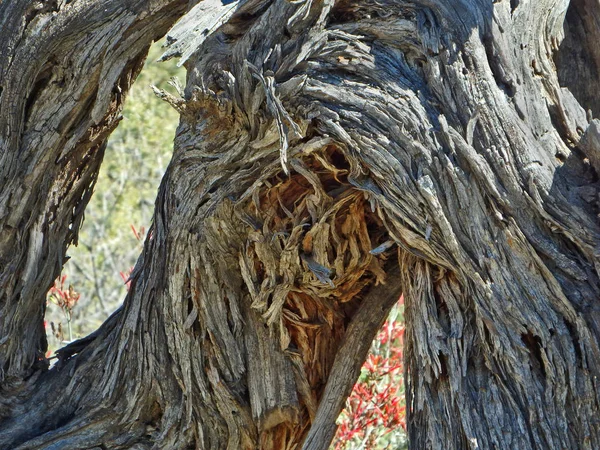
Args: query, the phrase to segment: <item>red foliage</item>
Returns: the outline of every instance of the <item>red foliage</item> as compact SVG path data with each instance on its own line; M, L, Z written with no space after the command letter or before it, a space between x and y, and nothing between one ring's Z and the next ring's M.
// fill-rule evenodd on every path
M146 233L145 227L142 226L139 230L136 229L133 224L130 224L131 229L137 241L142 242Z
M406 431L406 409L404 397L403 362L404 324L402 320L388 321L384 324L375 341L372 349L363 366L360 378L347 401L346 408L338 421L339 425L334 442L334 449L341 450L347 447L350 442L362 442L364 447L368 449L376 446L377 440L401 426ZM401 297L398 308L404 303Z
M65 289L65 282L68 275L63 275L56 280L55 281L53 287L51 287L50 292L51 297L62 310L70 314L70 313L80 299L81 295L75 291L72 285Z
M123 281L126 286L127 290L129 290L131 285L131 281L130 276L133 270L133 267L130 268L124 272L120 271L119 274L123 280Z

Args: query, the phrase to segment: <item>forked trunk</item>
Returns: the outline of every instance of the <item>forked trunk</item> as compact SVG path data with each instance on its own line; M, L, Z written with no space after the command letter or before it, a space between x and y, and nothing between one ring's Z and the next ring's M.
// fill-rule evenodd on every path
M359 0L252 0L236 2L205 0L189 11L172 31L167 57L180 56L188 69L187 87L176 96L157 90L181 115L173 156L159 191L151 232L136 266L125 304L93 335L59 351L60 363L48 372L39 365L45 346L42 330L44 294L62 266L66 246L74 239L101 159L101 144L114 125L121 98L142 61L141 51L182 12L180 3L158 2L147 11L119 9L121 2L75 2L10 25L9 5L0 6L4 27L16 36L44 36L26 48L48 55L46 64L28 59L18 41L0 48L26 75L21 95L15 70L2 68L2 164L0 175L0 359L4 373L1 398L0 446L8 448L199 448L324 449L333 437L335 422L375 333L403 289L406 298L407 386L410 444L415 449L512 448L600 448L598 373L600 369L598 175L600 168L600 122L594 120L600 95L587 85L598 81L600 20L597 0L563 1L517 2ZM50 32L71 7L94 23ZM111 10L103 26L91 20L99 3ZM100 58L100 69L83 71L83 65ZM126 39L132 39L141 50L133 52Z

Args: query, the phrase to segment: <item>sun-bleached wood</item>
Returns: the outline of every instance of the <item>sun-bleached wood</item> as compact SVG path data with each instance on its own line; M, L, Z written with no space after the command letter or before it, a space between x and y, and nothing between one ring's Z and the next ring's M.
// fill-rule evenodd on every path
M456 0L403 1L393 0L249 0L198 5L174 27L165 57L183 56L188 73L185 87L177 96L156 88L157 94L181 113L172 160L158 192L153 227L132 276L131 289L123 305L95 334L60 351L59 367L44 372L41 327L44 293L62 265L67 244L74 239L99 163L89 152L102 142L114 124L102 128L101 139L92 140L99 120L119 108L109 100L125 92L130 83L116 83L126 67L138 67L143 58L121 39L104 39L95 59L62 59L49 71L34 58L23 64L29 95L4 97L19 84L15 74L2 68L2 164L0 182L0 338L4 376L1 399L0 446L27 448L328 448L337 415L381 321L401 291L405 292L408 429L412 449L519 448L598 448L599 293L598 154L597 91L599 22L597 0L539 0L535 2ZM5 3L0 6L2 20L15 34L50 26L71 8L81 8L82 17L95 17L95 5L106 3L122 37L140 34L140 50L184 12L164 2L150 11L164 11L162 27L139 9L130 17L112 2L79 2L42 12L28 24L17 20ZM65 102L84 114L49 125ZM78 42L85 31L65 26L55 32L66 42ZM118 68L81 73L101 55ZM15 61L18 45L5 44L0 54ZM59 90L53 77L62 70L71 84ZM58 203L40 193L67 192L82 184ZM102 94L90 105L85 100L96 87ZM54 54L38 41L29 50ZM75 167L81 175L74 182L64 179ZM43 44L58 49L58 40L47 38Z

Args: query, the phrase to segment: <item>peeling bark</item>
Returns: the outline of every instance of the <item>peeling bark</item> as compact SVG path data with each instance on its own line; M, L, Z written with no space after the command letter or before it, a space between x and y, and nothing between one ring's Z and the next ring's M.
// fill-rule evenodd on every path
M88 194L63 195L53 235L44 229L53 202L28 201L1 208L0 340L4 348L0 446L24 448L328 448L336 418L379 324L403 288L407 306L407 398L411 447L420 449L505 448L600 448L598 422L599 317L598 130L591 89L580 85L591 81L600 61L592 45L600 36L597 13L585 9L594 2L543 0L533 2L304 0L300 2L251 0L226 4L207 0L196 6L171 32L171 47L164 57L182 56L189 76L180 97L156 91L181 114L172 160L160 188L151 232L132 275L131 288L123 306L94 335L60 350L61 365L46 372L32 364L44 344L40 334L43 294L62 265L66 247L75 235ZM90 131L98 122L85 116L77 140L60 127L55 131L63 144L34 146L3 122L6 161L24 161L9 179L2 171L0 198L6 205L26 179L33 187L17 198L34 198L45 183L64 183L58 174L80 167L93 181L99 162L68 158L73 167L59 164L65 138L75 154L101 143L114 124L110 119L96 141ZM45 114L64 103L45 94L52 72L32 63L28 92L39 92L14 112L22 130L35 114ZM87 80L99 106L85 107L84 97L73 100L78 109L112 115L108 91L93 86L113 86L117 78L76 76L78 87ZM132 49L118 39L105 53L122 69L106 73L135 73L142 59L129 66L119 51ZM576 62L590 69L580 80L568 68L567 59L583 28L587 34ZM134 28L149 39L160 27L149 19ZM55 136L30 124L37 137Z

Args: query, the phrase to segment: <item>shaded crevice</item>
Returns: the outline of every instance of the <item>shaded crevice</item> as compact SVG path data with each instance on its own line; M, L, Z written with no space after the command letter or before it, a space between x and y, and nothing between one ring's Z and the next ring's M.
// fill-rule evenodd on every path
M446 355L440 351L439 353L438 351L438 359L440 363L440 370L438 375L438 379L441 381L447 381L449 377L448 364Z
M24 15L25 25L24 27L26 30L29 25L37 16L49 13L54 13L59 11L58 4L56 0L44 2L39 2L34 5L27 10Z
M449 314L449 310L448 306L443 297L435 286L432 293L435 300L437 316L438 323L446 333L446 334L450 334L451 326L451 320Z
M597 15L591 12L597 10L597 3L593 0L572 0L566 14L564 25L564 38L553 58L556 65L558 78L561 86L568 88L585 110L590 110L595 118L600 114L600 91L597 86L600 78L600 48L597 44L600 40L600 23Z
M577 363L579 367L585 367L584 362L583 355L581 351L581 347L580 340L576 325L575 325L568 321L564 319L564 323L568 331L572 341Z
M23 124L27 124L32 113L32 111L43 92L50 82L54 68L54 63L48 61L42 68L35 81L25 104Z
M516 94L517 88L513 79L508 74L504 63L500 58L494 45L494 40L492 36L488 34L482 39L486 53L489 66L497 85L506 95L511 100Z
M388 18L391 14L409 20L414 20L416 17L415 9L407 5L398 4L396 8L392 10L379 2L371 0L362 1L358 2L354 0L343 0L336 1L329 15L328 26L340 24L355 23L362 20L383 19Z
M530 330L526 333L521 334L521 340L527 349L530 357L529 359L532 370L536 375L537 379L542 381L546 379L546 370L542 355L542 351L543 345L540 336L534 335Z
M222 32L224 39L228 41L235 41L245 34L270 6L270 2L258 1L251 2L247 2L240 7L230 19L221 27L219 31ZM169 37L167 37L167 43L169 43ZM223 4L227 4L224 0Z

